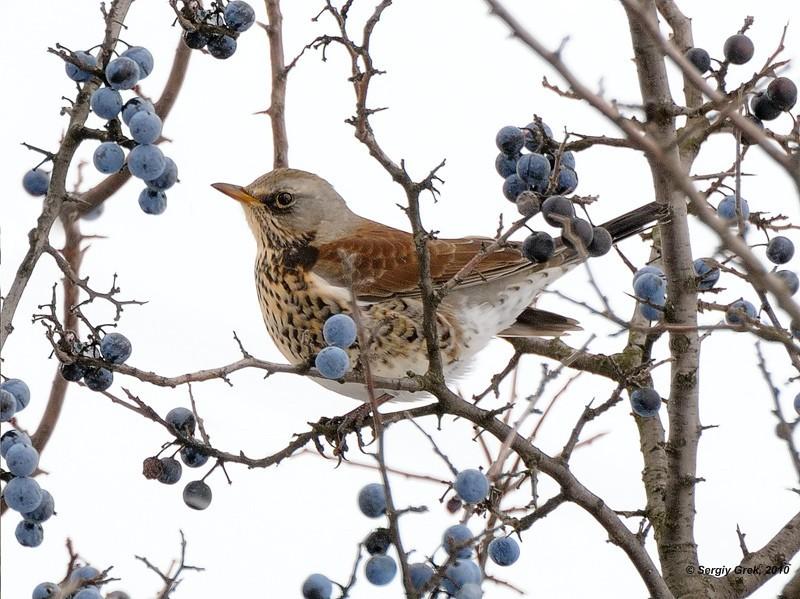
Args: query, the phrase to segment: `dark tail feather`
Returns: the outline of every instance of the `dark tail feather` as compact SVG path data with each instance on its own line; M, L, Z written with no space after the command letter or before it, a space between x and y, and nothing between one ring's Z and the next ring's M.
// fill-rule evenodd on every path
M541 309L530 307L517 317L517 322L498 334L500 338L517 337L557 337L571 331L582 330L577 320Z
M601 225L604 228L609 231L615 243L622 240L640 233L654 226L659 219L665 215L664 208L655 202L651 202L627 213L619 216Z

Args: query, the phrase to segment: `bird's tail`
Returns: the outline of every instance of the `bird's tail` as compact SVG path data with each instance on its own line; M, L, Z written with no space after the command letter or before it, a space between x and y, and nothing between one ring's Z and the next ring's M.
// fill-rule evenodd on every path
M664 215L664 208L655 202L651 202L613 219L601 225L604 228L610 233L614 243L638 234L654 226L659 219Z

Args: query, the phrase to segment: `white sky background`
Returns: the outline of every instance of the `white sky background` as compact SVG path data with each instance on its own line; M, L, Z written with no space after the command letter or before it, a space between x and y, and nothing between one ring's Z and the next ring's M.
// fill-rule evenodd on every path
M54 494L58 516L45 523L45 542L37 549L20 548L12 535L19 516L7 513L2 520L3 597L27 597L37 582L62 579L66 563L65 538L71 537L82 556L124 580L108 588L125 588L134 598L154 596L160 581L132 556L138 553L165 567L179 551L179 528L187 533L189 562L208 571L187 574L176 597L298 597L301 580L314 571L344 583L350 573L357 543L380 522L362 517L354 501L359 487L377 479L375 473L305 455L264 471L230 465L231 487L219 471L210 476L214 503L203 513L187 509L180 498L183 485L206 472L184 468L184 479L172 488L142 478L141 461L168 439L164 429L72 384L58 426L42 458L41 484ZM102 219L82 225L85 232L109 237L93 241L82 270L102 289L117 272L123 297L150 300L146 306L127 309L118 329L133 341L132 365L170 375L226 364L240 357L230 331L236 330L250 352L263 359L282 360L263 327L252 282L254 244L238 205L208 187L216 180L245 184L272 167L269 119L252 113L266 108L270 86L266 35L256 27L240 37L238 53L225 62L195 52L183 91L163 130L174 142L164 149L179 165L181 183L168 192L169 206L163 217L145 216L136 203L140 185L131 181L108 202ZM541 88L542 75L561 81L489 16L482 1L397 2L384 15L372 42L376 65L389 73L373 82L371 105L392 108L372 118L380 143L396 161L403 157L418 176L447 157L440 203L424 202L424 221L446 235L493 234L501 211L509 223L517 212L502 196L494 166L496 129L507 124L525 125L535 111L558 132L615 133L593 110ZM720 426L703 434L699 459L696 534L703 566L733 566L741 558L734 527L741 525L751 549L760 547L797 510L797 496L786 489L797 484L784 444L775 438L770 396L756 368L751 337L720 331L702 344L702 424ZM42 204L24 193L19 179L38 159L18 142L54 149L67 118L58 116L62 95L76 95L59 59L44 51L57 42L78 49L98 44L103 32L97 2L28 1L5 4L2 25L4 79L2 157L3 288L8 288ZM408 229L405 215L394 205L405 197L354 138L344 119L352 115L353 99L343 52L331 47L327 64L310 52L291 75L287 101L291 164L326 176L359 214ZM280 449L309 422L349 411L356 404L300 377L241 372L232 375L233 388L217 380L193 388L213 443L220 448L259 457ZM488 570L537 596L644 597L647 591L622 551L607 542L603 529L576 506L564 506L524 534L520 562L509 568ZM633 103L639 99L629 35L618 2L507 2L536 35L553 47L569 34L564 59L593 87L601 80L607 96ZM617 510L644 507L637 431L626 401L586 428L584 434L609 433L590 448L576 451L571 467L580 480ZM26 291L3 357L3 374L24 379L33 391L31 405L19 416L22 427L36 428L56 366L41 328L28 319L60 276L49 257L43 257ZM784 22L800 20L800 6L791 1L681 2L694 23L696 43L719 58L723 41L755 10L755 59L748 65L732 69L734 83L749 77L775 48ZM581 192L602 197L590 214L598 223L652 199L649 171L640 156L617 149L592 149L577 156ZM123 39L152 49L157 66L142 90L157 96L167 74L178 34L166 1L134 2ZM428 505L430 513L402 517L403 542L421 559L436 548L443 528L457 521L437 502L445 486L393 478L398 505ZM748 155L743 191L753 210L779 211L797 217L796 198L787 179L756 150ZM612 388L605 380L583 376L549 416L537 443L546 453L558 452L588 400L605 400ZM386 452L391 466L447 479L450 474L417 430L406 423L389 429ZM333 24L309 22L322 2L284 2L286 57ZM447 419L435 437L459 469L486 465L469 426ZM630 276L614 253L591 263L619 315L631 314ZM189 402L186 389L164 390L118 376L112 391L127 387L162 413ZM461 385L466 394L480 391L510 356L510 346L497 341L482 354L472 376ZM709 143L694 172L722 171L734 161L733 139L726 135ZM780 347L764 347L789 411L798 386L784 384L790 373ZM550 295L540 304L580 318L589 332L607 333L608 325ZM560 290L598 305L580 268L558 283ZM537 388L541 359L530 355L522 360L519 393L524 396ZM380 589L362 580L351 593L354 598L400 596L400 580ZM697 257L713 253L713 241L698 224L693 244ZM733 285L719 301L745 297L757 304L754 292ZM774 597L788 577L780 576L754 596ZM629 240L623 250L638 265L646 250ZM598 339L594 351L617 351L624 341ZM798 57L797 30L789 30L787 56ZM487 597L515 597L510 590L486 584ZM667 367L655 371L657 389L667 394ZM100 322L109 320L110 309L99 305L91 314ZM542 500L555 493L555 486L542 476ZM95 145L87 142L79 155L90 158ZM775 125L781 132L790 129L785 115ZM102 178L89 166L87 185ZM259 20L267 18L262 4L254 1ZM505 506L527 502L523 491ZM664 338L654 355L668 356ZM352 460L368 461L353 450Z

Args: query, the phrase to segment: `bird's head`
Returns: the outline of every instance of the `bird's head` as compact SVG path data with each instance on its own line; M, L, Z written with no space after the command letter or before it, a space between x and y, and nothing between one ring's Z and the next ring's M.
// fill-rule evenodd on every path
M325 242L338 236L358 218L347 207L344 200L327 180L308 172L296 169L280 168L267 173L245 187L224 183L216 183L211 186L240 202L244 210L249 224L259 244L279 246L298 240L305 240L312 236L318 242Z

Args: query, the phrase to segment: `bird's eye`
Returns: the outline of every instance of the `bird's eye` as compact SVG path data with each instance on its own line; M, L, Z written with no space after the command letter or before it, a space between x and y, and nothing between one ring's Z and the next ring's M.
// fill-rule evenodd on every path
M295 200L293 195L289 192L284 191L282 192L278 192L275 196L275 205L279 208L287 208L294 204Z

